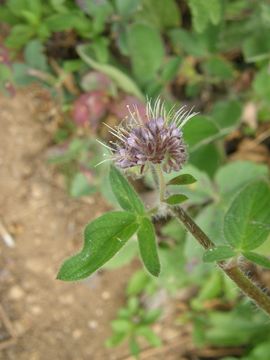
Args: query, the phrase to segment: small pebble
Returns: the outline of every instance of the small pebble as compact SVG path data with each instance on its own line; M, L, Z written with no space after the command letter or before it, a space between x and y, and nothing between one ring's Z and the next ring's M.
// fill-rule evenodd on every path
M23 289L17 285L16 285L12 287L9 292L9 298L12 300L19 300L23 297L24 297L25 294Z
M31 313L35 315L40 315L42 313L42 309L41 307L37 305L33 305L30 309Z
M111 298L111 294L107 291L103 291L105 292L102 292L101 296L103 300L107 300Z
M97 321L93 320L89 320L91 321L88 321L88 327L91 329L95 329L99 326L98 325Z
M72 335L75 340L79 339L82 335L82 330L78 329L75 329L72 333Z

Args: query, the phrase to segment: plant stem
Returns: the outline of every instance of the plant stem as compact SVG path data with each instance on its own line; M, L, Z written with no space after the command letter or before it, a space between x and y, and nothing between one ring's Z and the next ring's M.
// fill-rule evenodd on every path
M159 187L160 196L160 200L161 202L164 201L165 197L166 189L166 185L162 170L162 169L160 165L158 165L157 168L157 172Z
M241 291L249 297L256 303L258 307L262 309L270 316L270 297L268 296L254 283L243 273L235 262L228 262L222 261L217 263L218 265L230 278L241 290ZM214 244L202 230L182 208L178 207L171 207L171 210L174 215L186 228L202 246L206 249L214 248L216 246Z

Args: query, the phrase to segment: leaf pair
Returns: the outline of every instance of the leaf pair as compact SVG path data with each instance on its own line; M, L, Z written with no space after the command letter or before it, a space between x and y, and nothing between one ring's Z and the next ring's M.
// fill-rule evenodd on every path
M268 184L264 181L256 181L246 186L234 199L225 216L223 229L225 237L230 246L219 246L213 249L206 251L204 255L204 261L208 262L217 261L221 261L232 257L240 253L250 261L270 269L270 260L266 257L251 251L257 248L266 241L270 230L270 189Z
M168 182L167 185L189 185L194 183L197 181L192 175L188 174L182 174L180 175L175 177ZM174 194L172 195L171 195L165 200L167 204L172 205L177 205L183 202L189 198L186 195L182 194Z
M84 245L81 251L64 262L58 274L57 278L62 280L69 281L82 279L90 275L102 266L116 254L137 231L140 252L143 262L148 271L154 276L158 276L160 269L156 243L154 226L146 213L142 202L134 190L128 182L117 169L111 166L110 177L110 181L113 192L124 211L115 211L109 212L96 219L85 227L84 238Z

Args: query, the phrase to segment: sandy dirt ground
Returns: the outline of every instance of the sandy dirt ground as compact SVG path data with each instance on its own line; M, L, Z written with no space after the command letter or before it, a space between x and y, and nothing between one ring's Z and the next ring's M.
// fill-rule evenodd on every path
M40 101L36 93L23 91L13 99L0 97L0 220L2 225L14 239L15 247L9 247L0 237L0 304L2 309L0 323L0 345L0 360L49 360L119 359L129 354L123 349L108 352L104 346L104 341L110 334L110 320L114 318L117 310L124 301L124 287L131 272L130 268L101 273L79 283L66 283L55 280L58 268L62 260L80 248L81 244L83 227L89 220L100 215L103 210L108 210L108 206L97 196L87 203L72 199L58 186L51 168L46 162L46 153L51 137L47 127L50 120L48 115L41 116ZM10 342L7 333L9 324L16 338Z

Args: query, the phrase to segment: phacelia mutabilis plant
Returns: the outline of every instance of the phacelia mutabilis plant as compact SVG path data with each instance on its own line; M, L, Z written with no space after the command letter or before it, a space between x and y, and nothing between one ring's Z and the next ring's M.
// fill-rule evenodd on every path
M116 128L109 128L115 139L108 146L112 153L110 159L112 163L109 176L112 190L123 211L113 211L106 213L86 226L84 234L84 245L81 251L64 262L58 274L58 279L66 281L80 280L88 276L100 268L118 252L133 235L137 234L140 256L147 271L155 277L161 272L154 226L151 220L157 216L169 216L177 218L201 245L205 249L204 262L216 262L218 267L226 273L244 293L252 299L261 308L270 315L270 299L265 291L263 291L246 276L239 266L240 261L243 257L264 267L270 268L270 262L268 258L252 251L260 246L268 238L270 227L269 221L270 215L270 189L266 179L260 179L247 185L234 198L224 218L224 225L223 230L226 241L221 246L214 243L220 243L219 239L210 239L179 204L188 198L182 194L170 194L170 188L176 185L188 185L196 181L190 174L178 174L166 183L165 173L180 172L188 158L187 149L184 140L183 130L184 126L195 114L183 107L176 111L172 109L168 112L159 98L153 105L148 101L145 117L142 117L136 109L130 110L130 116L126 119ZM151 172L158 190L158 194L155 206L148 210L126 178L129 172L135 173L139 176L144 176L147 171Z

